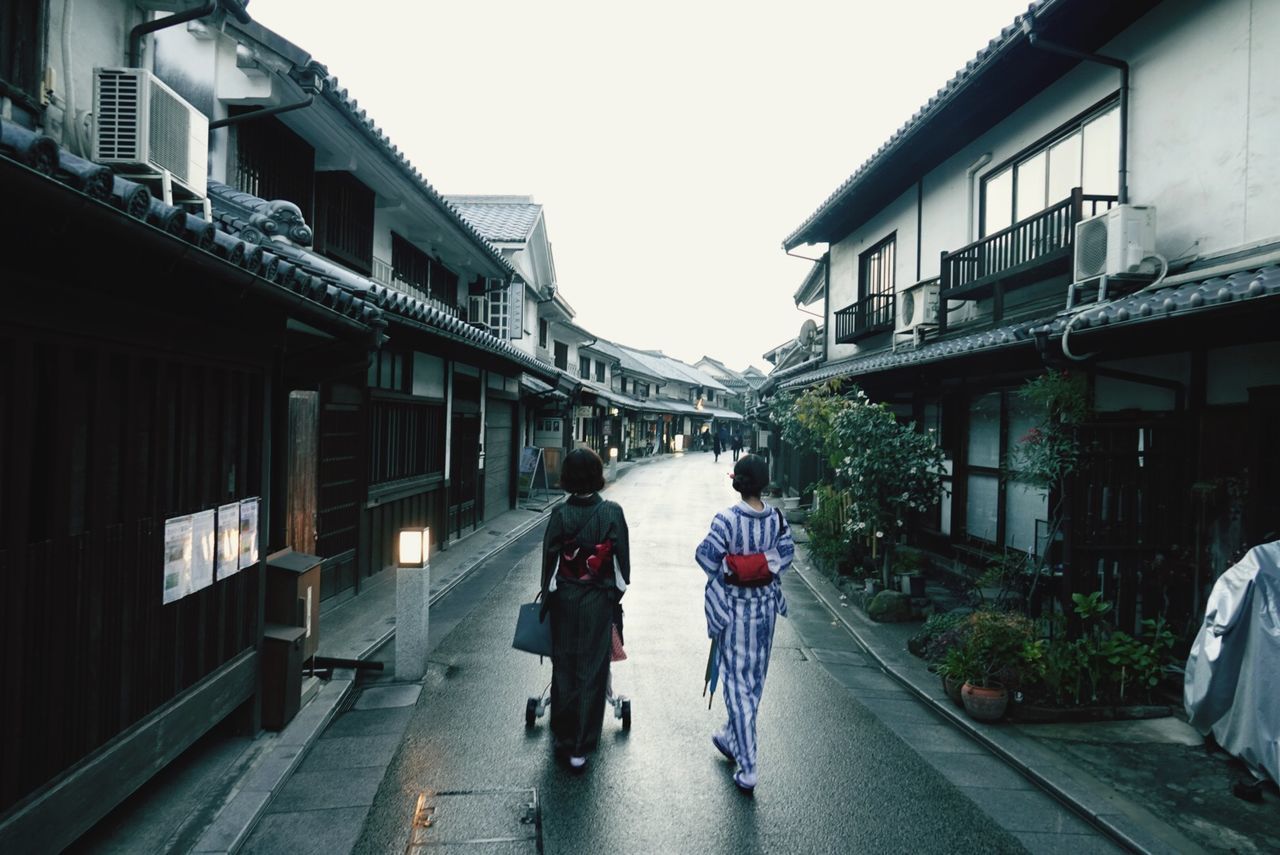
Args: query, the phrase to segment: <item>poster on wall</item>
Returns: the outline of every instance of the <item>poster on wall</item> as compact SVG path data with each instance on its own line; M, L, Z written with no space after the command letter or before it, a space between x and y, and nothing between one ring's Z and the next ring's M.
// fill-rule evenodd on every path
M217 530L217 550L216 567L217 579L224 579L239 571L240 504L236 502L220 506L217 510L216 526Z
M163 603L168 604L179 600L188 593L191 574L192 542L192 516L186 515L166 520L164 534L164 556Z
M192 551L190 579L187 593L193 593L211 585L214 580L215 535L216 513L212 508L192 515Z
M239 569L244 569L258 562L259 498L244 499L239 503L240 511L239 556Z

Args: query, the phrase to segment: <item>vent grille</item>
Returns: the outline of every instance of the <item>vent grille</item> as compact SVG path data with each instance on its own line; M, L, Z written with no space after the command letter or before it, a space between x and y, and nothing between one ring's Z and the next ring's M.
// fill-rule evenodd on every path
M1106 272L1108 241L1108 223L1106 214L1082 222L1077 226L1075 261L1075 280L1080 281L1102 275Z
M188 155L188 148L191 139L190 124L190 111L188 107L159 86L151 86L150 91L151 112L149 126L149 160L158 167L170 171L175 177L189 183L193 177L189 174L191 164Z
M139 156L139 78L134 75L102 70L99 75L97 114L95 118L97 130L97 159L104 161L136 161Z
M908 291L899 294L900 310L900 318L899 325L903 327L907 327L911 325L915 314L916 291Z

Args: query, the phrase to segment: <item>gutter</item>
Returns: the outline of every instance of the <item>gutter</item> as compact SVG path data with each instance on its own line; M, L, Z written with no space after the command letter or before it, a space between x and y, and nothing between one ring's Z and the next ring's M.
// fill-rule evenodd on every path
M1123 205L1128 203L1127 163L1129 98L1130 84L1130 68L1128 62L1104 55L1082 52L1046 39L1038 35L1034 30L1035 20L1034 15L1029 14L1022 20L1022 29L1027 35L1029 45L1033 48L1079 60L1093 62L1110 66L1120 70L1119 110L1120 137L1118 177L1118 204Z

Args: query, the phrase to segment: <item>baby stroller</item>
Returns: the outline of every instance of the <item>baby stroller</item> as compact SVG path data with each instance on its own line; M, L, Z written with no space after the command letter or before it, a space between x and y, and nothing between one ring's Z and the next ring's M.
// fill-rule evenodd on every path
M615 719L620 720L622 731L629 731L631 727L631 700L626 696L614 693L612 668L606 686L606 701L613 709ZM534 727L537 720L545 715L550 703L550 681L538 697L528 697L525 710L525 725L527 729ZM612 634L610 656L610 663L627 659L621 642L621 638L616 625L611 630Z

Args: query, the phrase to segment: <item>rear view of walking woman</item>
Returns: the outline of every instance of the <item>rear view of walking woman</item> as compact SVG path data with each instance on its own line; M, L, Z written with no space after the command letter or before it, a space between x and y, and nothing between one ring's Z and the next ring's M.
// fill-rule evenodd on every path
M550 610L552 642L551 726L557 752L575 771L585 768L587 755L596 748L601 733L608 684L612 628L619 602L630 580L628 527L620 505L601 498L598 492L604 485L602 460L593 451L581 447L566 455L561 474L562 487L572 495L552 512L544 539L542 578L542 595Z
M794 547L791 531L780 512L765 505L760 498L768 482L768 465L759 455L746 454L734 466L733 486L743 500L713 517L709 533L696 550L695 558L708 577L705 593L705 610L709 636L717 641L719 670L728 717L727 723L711 737L716 749L737 763L733 778L740 791L751 794L757 783L757 755L756 722L770 656L776 617L787 613L779 576L793 563Z

